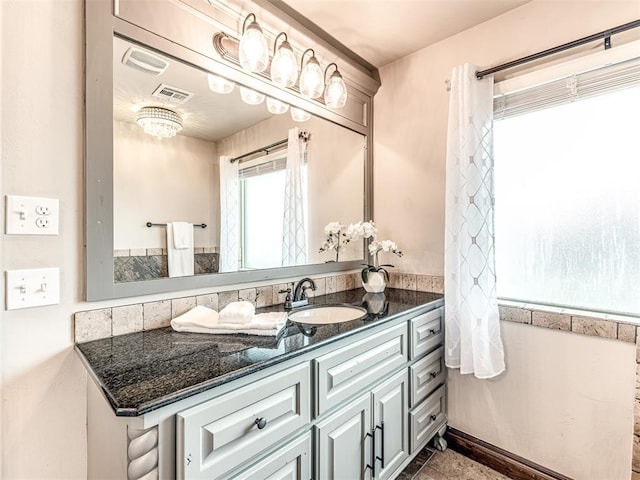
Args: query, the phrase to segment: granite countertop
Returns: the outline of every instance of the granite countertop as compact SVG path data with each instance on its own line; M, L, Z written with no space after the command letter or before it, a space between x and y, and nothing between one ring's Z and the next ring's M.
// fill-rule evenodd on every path
M443 295L387 288L385 292L385 309L380 313L370 313L365 319L327 325L305 326L303 331L297 324L289 323L279 338L242 335L215 335L176 332L170 327L129 334L77 344L76 349L94 379L101 387L117 416L138 416L291 358L373 326L421 306L442 299ZM310 304L323 304L344 303L363 306L371 312L380 308L369 301L363 288L320 296L310 299ZM282 305L257 309L258 312L282 311Z

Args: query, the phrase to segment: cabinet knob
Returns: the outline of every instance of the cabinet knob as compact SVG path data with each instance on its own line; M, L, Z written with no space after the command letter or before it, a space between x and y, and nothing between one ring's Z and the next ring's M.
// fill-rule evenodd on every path
M430 335L435 335L437 333L435 329L430 329L429 332Z
M435 421L437 418L438 417L434 414L433 413L430 417L431 421Z
M267 420L263 417L258 417L260 418L256 418L255 423L256 424L258 429L263 429L265 428L267 424Z
M432 373L431 371L429 375L432 380L434 378L437 377L438 373L434 371Z

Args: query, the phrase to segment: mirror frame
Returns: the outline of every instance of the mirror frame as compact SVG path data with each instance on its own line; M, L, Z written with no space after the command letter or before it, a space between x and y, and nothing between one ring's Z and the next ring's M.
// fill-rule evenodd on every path
M114 282L113 136L113 36L119 36L148 47L204 70L217 74L300 108L320 117L365 136L364 201L363 220L371 219L373 212L372 106L373 96L379 85L375 74L364 77L365 85L362 89L362 67L339 52L342 71L357 68L358 84L345 75L349 88L349 93L362 105L363 117L360 123L329 109L320 103L308 100L293 91L280 89L264 77L250 75L230 63L218 58L211 41L209 50L203 53L176 42L174 36L176 29L175 8L181 8L180 13L190 8L194 13L187 19L209 29L212 39L217 29L233 35L235 31L217 19L210 17L203 23L201 9L209 6L189 6L190 0L166 0L161 4L155 0L151 9L146 4L146 12L155 28L153 32L120 17L123 6L135 9L145 8L145 1L135 0L107 0L85 0L85 269L85 299L91 301L258 282L358 269L364 260L305 265L258 270L208 274L120 283ZM299 25L298 21L277 10L271 12L275 17L294 26ZM329 52L336 54L330 43L317 36L314 42L323 42ZM367 258L366 245L363 245L363 258ZM314 45L317 51L322 47Z

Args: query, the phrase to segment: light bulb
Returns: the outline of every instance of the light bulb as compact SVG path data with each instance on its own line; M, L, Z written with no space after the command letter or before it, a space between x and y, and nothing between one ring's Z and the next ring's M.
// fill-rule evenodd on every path
M239 45L239 58L241 66L246 70L257 73L262 72L266 69L268 63L269 57L267 44L261 28L258 23L254 20L247 27L241 38Z
M211 90L216 93L223 94L227 94L233 91L235 86L234 82L228 80L224 78L214 74L208 73L207 76L208 81L208 85Z
M250 105L258 105L262 103L265 99L265 95L255 91L246 87L241 86L240 91L241 97L244 102Z
M340 73L336 69L331 76L324 93L324 101L327 106L333 108L341 108L345 106L347 98L347 87Z
M289 105L285 103L267 96L266 102L268 111L273 114L281 114L285 113L289 109Z
M293 107L292 106L290 110L292 119L297 122L303 122L309 120L311 116L309 113L303 110Z
M285 39L276 52L272 60L270 73L272 81L284 88L294 86L296 82L298 73L298 64L290 44Z
M321 68L315 56L312 56L303 67L300 76L299 85L301 94L306 97L314 99L319 97L322 93L324 88L324 76Z

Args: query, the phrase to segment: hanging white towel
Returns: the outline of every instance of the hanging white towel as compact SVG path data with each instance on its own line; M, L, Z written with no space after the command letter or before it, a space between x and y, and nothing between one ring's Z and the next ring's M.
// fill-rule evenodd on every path
M193 235L193 224L185 222L169 222L166 229L167 233L167 242L168 272L170 277L190 276L194 274L194 258Z

